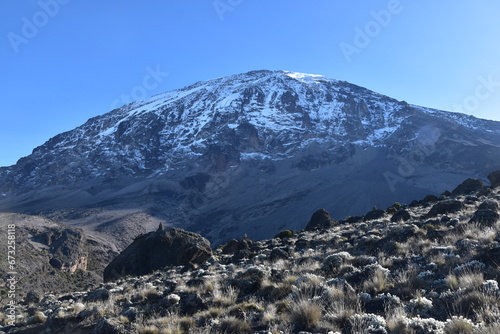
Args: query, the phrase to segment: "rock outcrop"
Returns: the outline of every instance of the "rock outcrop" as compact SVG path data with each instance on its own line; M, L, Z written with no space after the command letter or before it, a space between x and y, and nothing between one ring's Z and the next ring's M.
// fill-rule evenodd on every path
M335 224L335 220L333 220L330 216L329 212L324 209L320 209L315 212L312 216L310 220L305 229L308 231L316 230L321 229L325 229L331 227Z
M200 264L206 261L212 254L209 241L198 234L174 228L167 230L158 229L157 231L145 234L138 237L105 268L103 276L105 281L116 279L127 275L136 276L144 275L167 266L184 266L192 264Z
M485 186L483 182L481 180L472 178L468 178L454 189L452 192L453 195L466 195L474 191L476 191L484 188Z

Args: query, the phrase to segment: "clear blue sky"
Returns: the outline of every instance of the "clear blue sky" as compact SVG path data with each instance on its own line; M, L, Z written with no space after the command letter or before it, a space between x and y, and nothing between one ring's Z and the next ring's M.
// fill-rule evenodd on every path
M73 129L91 117L107 112L135 97L149 96L199 81L257 69L286 70L317 74L348 81L410 103L447 110L462 111L483 118L500 120L500 2L495 0L462 1L400 0L365 1L303 0L160 0L142 1L120 0L3 0L0 4L1 95L0 102L0 166L11 165L56 134Z

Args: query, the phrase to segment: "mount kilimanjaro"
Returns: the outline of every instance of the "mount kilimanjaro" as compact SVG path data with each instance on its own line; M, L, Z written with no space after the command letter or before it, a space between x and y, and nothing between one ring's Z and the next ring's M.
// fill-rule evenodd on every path
M324 207L337 219L363 213L373 206L387 206L396 201L410 201L425 195L452 189L467 177L479 178L500 167L500 122L478 119L471 116L412 105L346 82L315 75L284 71L261 70L215 79L157 95L149 99L132 103L90 120L73 130L57 135L12 166L0 168L0 211L42 215L55 221L83 228L123 248L138 234L153 229L161 222L200 233L216 244L244 234L257 239L273 236L281 229L302 229L313 211Z

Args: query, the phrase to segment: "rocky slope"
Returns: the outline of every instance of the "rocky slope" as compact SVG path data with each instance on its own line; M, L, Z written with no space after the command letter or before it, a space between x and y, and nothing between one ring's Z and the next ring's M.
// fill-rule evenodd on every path
M336 222L323 210L314 213L306 230L296 231L285 230L270 240L254 241L247 238L231 241L215 250L213 256L197 267L173 266L139 277L128 277L105 283L88 290L59 295L47 295L41 300L28 299L20 304L15 327L2 328L7 333L202 333L328 333L355 334L359 333L478 334L499 333L500 299L498 259L500 255L500 189L495 182L500 172L489 176L494 186L486 186L478 180L467 180L453 190L438 197L431 195L407 205L395 203L385 210L375 208L364 215Z
M0 213L0 226L6 230L0 236L1 251L0 256L0 277L2 288L0 296L1 304L6 306L8 299L7 279L11 277L10 272L15 272L16 289L15 293L18 298L22 299L31 291L60 293L85 288L102 280L102 273L107 263L117 255L117 249L103 237L95 234L89 235L80 229L66 226L49 220L43 217L18 214L12 214ZM9 248L15 253L7 253L8 239L7 226L15 226L13 236L15 236L15 249ZM7 267L7 255L11 255L15 262L12 271Z
M374 205L386 206L395 201L409 201L413 198L452 187L467 177L480 177L500 165L500 126L498 122L482 120L470 116L411 105L355 85L321 76L282 71L255 71L202 82L130 104L91 119L80 127L54 137L14 165L0 169L0 211L40 214L57 221L95 231L104 232L121 247L131 242L135 234L149 230L160 221L200 233L216 244L245 233L254 238L270 237L282 229L286 223L298 229L309 213L323 206L338 219L364 212Z

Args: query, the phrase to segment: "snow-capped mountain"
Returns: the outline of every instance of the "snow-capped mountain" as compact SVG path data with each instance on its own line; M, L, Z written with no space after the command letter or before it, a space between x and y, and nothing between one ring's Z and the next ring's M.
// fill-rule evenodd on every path
M415 198L431 189L446 189L455 186L454 182L470 176L484 175L500 166L500 124L470 116L410 105L355 85L321 76L284 71L263 71L250 72L197 83L187 87L157 95L149 99L135 102L89 120L82 126L54 137L13 166L0 169L0 208L4 211L29 211L34 212L94 206L133 207L176 224L185 225L216 240L244 232L243 224L256 224L255 236L266 236L283 225L269 220L293 219L297 213L286 213L288 205L294 212L303 206L304 216L324 205L334 216L354 214L375 204L384 205L393 198ZM304 222L289 222L298 226Z

